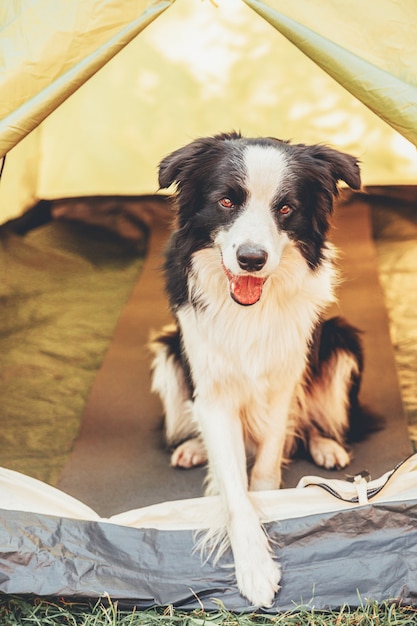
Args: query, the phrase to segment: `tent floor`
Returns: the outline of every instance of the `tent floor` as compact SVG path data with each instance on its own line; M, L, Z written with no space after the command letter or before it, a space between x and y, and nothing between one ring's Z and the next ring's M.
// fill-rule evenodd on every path
M180 470L169 467L169 453L164 449L161 422L161 409L158 399L150 393L149 356L145 347L151 329L157 329L169 319L160 270L162 249L168 233L166 224L157 210L151 229L150 245L144 268L127 304L121 314L110 346L93 384L84 413L78 437L61 475L58 486L105 516L163 501L201 496L205 469ZM362 195L349 195L337 208L332 238L342 252L341 263L344 280L339 293L339 304L335 313L343 315L362 330L365 347L365 372L362 391L362 401L386 419L385 427L354 447L354 458L347 472L353 474L365 469L375 478L392 468L411 452L399 389L384 300L378 278L374 244L372 238L369 204ZM285 486L294 487L301 475L310 474L345 478L346 472L330 472L317 468L307 460L293 461L284 474Z

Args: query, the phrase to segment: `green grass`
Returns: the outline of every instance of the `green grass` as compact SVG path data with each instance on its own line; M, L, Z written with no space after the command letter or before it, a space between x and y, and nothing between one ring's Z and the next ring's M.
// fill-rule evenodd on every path
M396 626L417 625L417 608L389 603L365 603L358 608L342 607L339 611L323 612L295 607L293 611L271 615L255 614L234 614L228 611L219 602L217 612L206 612L202 609L190 612L179 611L172 607L142 611L121 609L115 601L93 603L23 597L19 596L0 595L0 626L19 626L24 625L61 626L273 626L277 625L300 626Z

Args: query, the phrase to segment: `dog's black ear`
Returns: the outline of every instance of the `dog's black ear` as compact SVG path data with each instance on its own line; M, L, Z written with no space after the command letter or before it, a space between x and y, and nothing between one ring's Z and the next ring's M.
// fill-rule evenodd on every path
M210 168L210 163L212 159L218 151L219 143L214 136L205 138L197 139L191 143L178 149L164 158L160 163L159 168L159 182L160 188L167 188L175 183L181 184L185 179L189 179L193 175L199 177L204 174L204 171Z
M358 160L354 157L350 155L324 145L315 145L309 147L310 155L314 158L327 165L330 169L335 185L340 180L345 182L353 189L357 190L361 188L361 180L359 164Z
M180 148L163 158L159 165L159 183L161 190L169 187L176 182L181 182L182 177L182 173L188 163L192 160L194 160L197 150L196 142L193 143Z
M180 185L184 180L192 178L202 178L211 171L213 160L217 158L221 153L225 142L235 140L241 138L240 133L232 131L231 133L223 133L210 137L200 138L195 140L191 143L178 149L164 158L160 163L159 168L159 184L161 189L166 189L176 182Z

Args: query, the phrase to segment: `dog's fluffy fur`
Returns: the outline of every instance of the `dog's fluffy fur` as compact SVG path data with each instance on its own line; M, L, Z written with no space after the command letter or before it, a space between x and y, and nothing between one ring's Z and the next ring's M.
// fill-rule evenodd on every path
M167 251L165 269L167 292L176 323L153 339L153 390L160 395L164 407L167 441L173 448L172 465L188 468L209 461L208 493L219 493L224 507L227 531L234 557L237 583L241 593L257 606L270 605L279 587L280 568L271 555L268 543L247 491L279 488L283 463L301 441L317 465L329 468L346 466L351 459L345 445L351 424L359 412L358 394L362 369L362 355L358 332L339 317L324 321L324 311L333 300L337 274L334 263L335 250L326 239L338 180L345 181L351 188L360 189L360 173L356 158L321 145L297 145L271 138L248 139L234 133L199 139L167 156L160 164L159 177L161 189L177 184L177 215L175 227ZM249 482L247 470L248 458L253 459Z

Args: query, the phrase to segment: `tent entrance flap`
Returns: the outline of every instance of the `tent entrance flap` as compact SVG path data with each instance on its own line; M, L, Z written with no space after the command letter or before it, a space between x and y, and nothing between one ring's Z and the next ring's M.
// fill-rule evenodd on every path
M386 122L417 146L417 86L406 81L368 61L338 44L320 35L267 5L269 4L278 5L283 4L276 0L264 3L260 0L244 0L248 5L269 22L290 41L295 45L327 73Z
M198 519L205 524L218 503L217 498L195 500L169 503L128 513L113 520L94 519L94 512L49 490L0 470L0 494L4 503L16 502L22 489L38 491L41 496L31 512L2 509L0 526L0 553L8 574L0 580L0 592L72 598L110 598L119 600L121 605L135 606L140 609L169 605L188 610L194 609L217 610L219 600L225 608L237 612L253 612L254 608L240 596L230 577L232 561L230 548L214 566L211 559L205 559L194 549L196 528L200 527ZM308 478L303 488L257 493L253 497L263 514L265 529L271 539L275 554L283 566L282 586L269 612L294 610L294 605L312 605L315 610L325 610L347 606L358 606L362 601L379 602L388 599L413 605L417 592L415 578L408 573L415 571L417 561L416 542L417 499L416 455L393 471L364 487L370 499L364 504L358 502L357 485L352 482ZM175 528L176 508L185 519L189 515L185 529ZM73 518L53 516L54 499L57 511L73 511ZM49 515L36 511L46 506ZM128 526L135 518L134 527ZM383 566L384 576L379 575Z
M123 5L113 0L106 2L105 11L98 10L100 3L95 0L67 3L62 0L42 0L36 3L20 3L14 15L12 8L0 10L0 29L2 33L0 52L6 66L1 88L3 96L0 101L0 155L3 156L46 118L84 83L88 80L156 18L171 5L171 0L124 0Z

